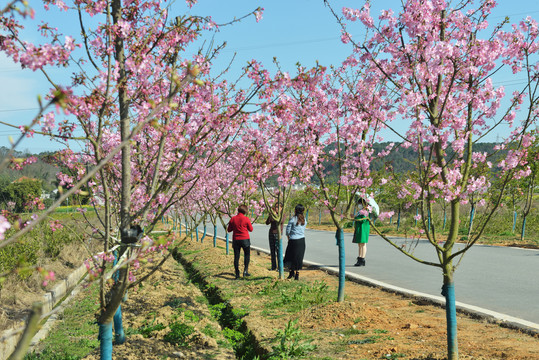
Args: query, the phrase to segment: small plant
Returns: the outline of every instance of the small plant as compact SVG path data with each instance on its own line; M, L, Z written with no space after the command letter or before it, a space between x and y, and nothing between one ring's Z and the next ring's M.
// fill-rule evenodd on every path
M310 291L313 295L313 304L320 304L324 303L328 301L328 297L329 289L328 285L324 282L315 281L310 290Z
M234 349L238 348L239 346L243 344L245 337L245 336L242 332L229 328L224 328L222 332L223 336L227 339Z
M278 345L273 347L273 351L271 354L269 359L284 359L300 357L306 355L307 353L316 349L315 345L310 344L310 341L302 342L303 337L297 324L297 320L289 321L284 330L278 330L276 336L275 340L280 342Z
M223 311L226 307L226 304L224 303L219 303L209 306L209 310L212 317L220 322L221 322L223 315Z
M185 303L185 299L180 297L181 298L174 298L165 302L164 306L169 306L173 308L178 308L183 304Z
M206 304L206 305L210 303L209 302L208 299L204 296L197 296L195 299L195 300L197 303Z
M263 289L259 294L276 300L268 304L268 308L279 308L285 306L289 312L295 312L304 309L313 305L319 305L330 301L329 288L325 282L316 282L310 286L306 284L283 285L281 286L274 284Z
M196 322L200 321L200 319L193 311L186 309L185 310L181 309L179 309L183 312L184 316L185 319L190 321L192 322Z
M146 321L145 321L142 326L138 328L136 332L140 334L145 338L148 338L152 336L155 331L159 331L165 329L165 325L159 323L155 323L156 319L155 316L150 324Z
M346 335L353 335L362 334L366 334L368 331L364 329L359 329L351 328L349 329L348 329L343 332L345 336Z
M257 293L257 295L266 296L272 294L281 284L281 283L277 281L273 281L275 282L270 283Z
M218 330L214 328L211 324L208 324L200 331L204 334L212 338L216 338L218 334Z
M356 340L352 340L348 341L348 344L371 344L376 343L380 336L376 335L374 336L370 336L363 339Z
M189 344L188 340L190 336L194 333L194 327L180 322L175 322L169 325L171 331L164 336L164 340L170 343L183 347L187 346Z

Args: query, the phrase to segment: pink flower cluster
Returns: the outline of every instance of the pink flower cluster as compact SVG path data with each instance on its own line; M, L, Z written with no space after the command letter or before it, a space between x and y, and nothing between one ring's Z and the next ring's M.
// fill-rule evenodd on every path
M5 232L11 228L11 224L10 223L4 216L0 215L0 240L3 240L5 237Z
M64 227L59 220L49 221L49 226L52 232L54 232L58 230L60 230Z

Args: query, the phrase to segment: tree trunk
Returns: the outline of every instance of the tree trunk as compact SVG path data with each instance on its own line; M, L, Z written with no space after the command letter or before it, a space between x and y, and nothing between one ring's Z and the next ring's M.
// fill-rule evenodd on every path
M278 247L278 265L279 275L279 279L283 280L284 278L284 273L283 254L283 235L279 228L278 230L279 234Z
M468 238L469 238L472 232L474 216L475 214L475 204L473 203L472 202L470 212L470 216L468 232Z
M342 227L337 229L336 237L339 254L339 278L338 293L338 297L337 301L340 302L344 301L345 276L345 250L344 237L344 233Z
M524 240L526 224L526 220L527 214L523 216L523 219L521 231L521 235L520 239L523 240Z
M101 348L100 352L102 360L112 360L112 324L114 316L117 312L127 287L129 267L126 266L118 271L119 275L118 280L111 291L112 295L110 301L106 304L102 304L104 307L98 320ZM125 67L125 56L123 39L119 37L115 37L114 41L115 53L115 59L118 65L119 72L118 85L118 101L120 116L120 139L123 143L129 136L131 130L129 116L129 108L126 87L127 74ZM130 213L131 195L131 149L129 145L122 148L121 168L122 172L121 177L122 181L120 211L120 230L128 230L131 225ZM114 24L118 24L122 17L122 4L121 0L113 0L111 4L111 13ZM123 333L123 328L114 330L119 334ZM121 326L121 320L117 323ZM121 251L128 251L125 248Z
M453 281L448 277L444 276L444 284L442 290L442 294L445 298L446 317L447 327L448 360L458 360L458 351L457 328L456 310L455 295L455 290Z
M456 314L455 294L454 287L454 281L453 277L454 269L451 257L452 253L452 249L458 236L459 221L460 213L460 203L456 200L451 201L451 210L450 227L448 237L443 249L442 258L443 281L442 294L445 298L445 302L447 329L448 360L458 360L458 354L457 325Z
M203 241L206 235L206 232L207 228L205 223L204 222L203 234L201 239L201 243L203 243Z
M401 219L401 211L400 206L398 210L397 223L397 231L399 231Z

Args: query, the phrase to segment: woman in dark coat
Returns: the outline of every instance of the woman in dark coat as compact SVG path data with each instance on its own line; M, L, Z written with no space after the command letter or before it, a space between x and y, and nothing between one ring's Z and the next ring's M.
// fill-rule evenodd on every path
M291 217L287 225L286 232L288 243L284 259L284 263L290 270L288 279L294 278L295 280L299 280L299 271L302 267L305 250L305 236L306 220L304 214L304 209L303 205L299 204L295 207L295 213L293 217Z

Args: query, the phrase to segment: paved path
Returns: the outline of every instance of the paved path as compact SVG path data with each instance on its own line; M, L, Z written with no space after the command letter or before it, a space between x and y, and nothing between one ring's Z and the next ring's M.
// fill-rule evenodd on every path
M491 311L510 321L516 320L525 326L539 330L539 250L477 245L467 252L455 273L455 289L457 302L470 308L477 307L487 313ZM352 235L345 232L346 271L350 274L356 274L385 284L436 297L441 297L442 275L440 268L420 264L402 254L378 236L370 235L365 267L353 267L357 254L357 245L351 243ZM338 250L333 232L307 229L306 234L306 249L305 260L332 268L338 268ZM269 249L267 237L269 226L255 224L251 238L252 246L265 250ZM436 255L433 247L426 241L420 241L415 249L415 253L418 257L436 262ZM224 237L224 230L218 225L218 235ZM213 232L213 227L208 227L208 232ZM287 241L285 237L283 244L285 249Z

